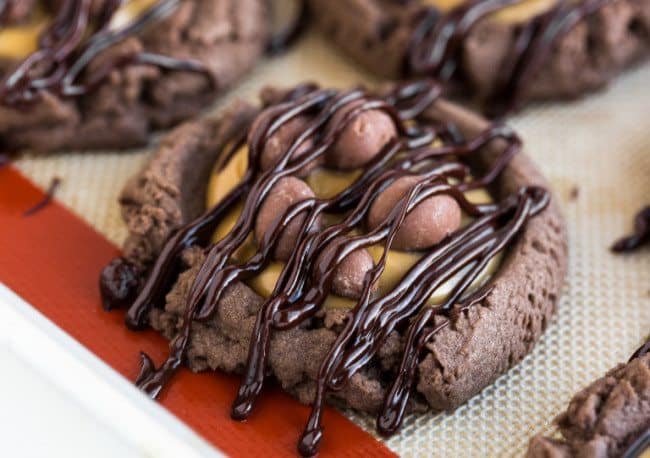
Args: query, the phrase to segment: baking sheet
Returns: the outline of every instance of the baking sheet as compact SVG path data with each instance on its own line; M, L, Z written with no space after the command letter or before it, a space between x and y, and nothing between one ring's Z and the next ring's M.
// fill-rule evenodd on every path
M568 222L570 242L570 273L558 313L537 348L519 365L453 413L412 416L407 419L400 434L386 440L387 446L402 456L521 456L531 435L549 431L552 418L563 409L575 391L627 357L650 330L650 249L628 256L614 256L607 250L612 241L631 229L633 216L640 207L649 203L650 179L650 64L627 73L615 81L608 90L571 104L543 104L531 108L509 120L525 140L525 148L547 176L563 207ZM119 216L117 196L124 183L146 160L152 147L128 153L105 152L92 154L75 153L44 157L24 157L17 161L17 167L44 189L55 175L63 180L56 198L117 244L121 244L127 232ZM324 42L318 34L311 33L287 55L264 62L237 88L214 107L215 112L235 97L252 99L264 84L290 85L309 79L329 86L346 87L360 83L373 84L374 80ZM372 432L375 419L347 412L355 422Z

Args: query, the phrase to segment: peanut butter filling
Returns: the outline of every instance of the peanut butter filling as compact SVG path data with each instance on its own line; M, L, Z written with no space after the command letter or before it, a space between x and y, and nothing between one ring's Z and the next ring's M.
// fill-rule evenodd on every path
M507 23L518 23L526 21L550 9L557 4L557 0L521 0L514 4L503 8L487 17ZM468 0L423 0L425 3L435 7L446 13L456 7L466 2Z
M242 179L248 167L248 148L242 147L221 170L213 170L206 192L207 207L211 208L224 198ZM332 197L349 186L359 176L359 171L340 171L322 167L314 170L305 179L318 198ZM385 269L380 277L377 294L382 295L391 290L408 271L424 255L419 252L412 252L389 250ZM284 265L282 262L273 261L257 276L247 282L258 294L264 297L270 297ZM431 306L443 303L452 290L454 285L466 272L461 271L434 291L428 302ZM234 210L219 224L213 236L213 242L220 240L234 227L241 211L241 206ZM497 269L500 263L501 256L497 254L486 266L469 289L474 290L487 282ZM357 301L336 295L330 294L324 303L326 308L353 308ZM257 251L253 240L250 236L247 242L234 254L238 261L247 260ZM485 189L478 189L466 193L466 197L473 203L492 203L492 198ZM383 254L383 246L372 246L368 249L376 264ZM470 221L469 217L463 216L463 226ZM330 224L335 221L325 222Z
M37 8L28 21L22 24L7 26L0 28L0 59L16 60L21 59L38 50L39 44L39 39L42 33L48 25L52 18L43 8ZM110 28L119 28L129 23L135 18L139 16L148 8L154 5L158 0L128 0L116 11L110 24Z

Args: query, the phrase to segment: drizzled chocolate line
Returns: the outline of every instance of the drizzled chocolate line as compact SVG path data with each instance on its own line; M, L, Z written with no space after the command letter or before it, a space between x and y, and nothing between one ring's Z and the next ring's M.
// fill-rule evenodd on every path
M54 177L51 181L49 185L43 198L33 206L25 211L22 215L26 217L31 216L42 210L48 206L52 201L56 192L59 187L61 183L61 179L58 177Z
M560 0L554 7L516 28L515 42L506 62L501 64L496 85L486 103L490 116L501 116L520 107L527 88L547 60L555 44L583 19L595 13L611 0L590 0L574 2L565 0ZM462 46L469 32L477 22L488 15L520 2L517 0L470 0L454 8L449 12L444 14L432 7L425 8L422 13L423 17L412 36L406 62L406 72L411 75L432 76L447 83L458 71Z
M622 458L636 458L640 457L642 453L650 448L650 428L642 433L639 438L634 441L622 455Z
M88 64L103 51L131 36L138 34L149 25L171 14L178 6L180 0L161 0L147 10L130 24L118 29L108 29L111 20L121 4L122 0L106 0L97 17L90 17L91 0L64 0L55 18L39 39L39 49L23 60L21 64L0 83L0 102L12 106L21 106L35 101L43 91L49 91L63 97L72 97L82 95L97 88L113 70L128 65L144 64L156 66L165 70L195 72L203 74L209 78L212 88L216 88L217 83L212 74L202 63L191 59L178 59L153 53L141 52L123 56L108 62L92 72L87 72ZM90 29L94 30L89 38L85 37Z
M643 344L634 352L629 361L631 361L637 358L639 358L646 355L646 354L650 353L650 336L647 341Z
M390 94L379 98L359 89L345 93L306 86L292 92L292 99L269 107L258 117L255 130L249 134L249 168L240 184L206 214L176 232L166 244L136 301L126 315L130 327L145 327L150 309L160 304L177 271L177 258L184 248L195 243L206 247L206 256L193 283L179 333L171 342L169 357L158 369L145 353L136 385L155 398L183 362L193 320L211 319L227 286L253 277L267 266L284 227L298 217L304 217L294 252L283 269L271 297L264 302L258 313L243 380L232 408L233 418L246 419L263 387L272 332L295 327L314 317L330 292L335 271L350 252L380 243L384 250L381 260L366 274L361 298L350 312L347 321L321 366L313 409L298 448L303 455L316 454L322 436L321 417L327 392L340 390L355 373L370 362L393 330L406 328L406 345L398 374L387 396L377 424L381 432L389 435L400 426L407 405L419 356L428 342L458 315L489 295L489 285L470 293L468 288L491 259L518 235L528 220L547 206L550 195L539 187L524 187L499 203L476 205L467 201L463 192L491 184L521 146L517 136L505 126L492 125L470 142L460 138L453 126L422 122L423 112L439 97L440 87L427 81L401 84ZM385 146L349 187L330 199L309 198L289 207L267 231L256 254L241 264L228 263L253 229L257 210L279 179L293 174L326 153L354 117L367 110L382 110L393 119L399 135ZM423 200L442 193L452 196L464 211L476 219L427 252L386 296L375 298L370 295L384 269L389 248L407 213ZM418 184L400 201L380 226L360 236L350 232L364 221L374 198L396 180L408 175L418 175ZM260 171L260 157L268 138L296 116L308 116L312 119L270 171ZM469 167L455 158L470 156L496 139L505 140L507 147L483 175L469 182ZM244 205L236 225L223 239L207 247L207 239L221 219L245 196ZM437 307L424 306L434 289L459 272L463 272L447 301ZM343 221L316 232L310 230L323 213L342 213ZM294 154L308 140L312 146L296 158ZM334 124L335 114L354 105ZM445 140L441 146L431 146L434 139ZM443 323L433 324L436 317L443 317ZM448 184L451 177L459 184Z
M619 253L631 252L650 242L650 206L647 206L640 211L635 217L634 226L634 233L624 237L615 242L611 247L612 251Z

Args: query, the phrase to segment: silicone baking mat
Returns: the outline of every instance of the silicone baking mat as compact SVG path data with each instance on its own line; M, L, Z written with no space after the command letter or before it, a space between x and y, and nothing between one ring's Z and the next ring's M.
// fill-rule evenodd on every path
M568 224L570 240L570 272L558 312L538 346L524 361L453 413L412 416L407 419L401 433L385 441L386 447L403 456L521 456L531 435L550 431L552 418L562 410L575 391L629 355L650 330L650 252L647 248L633 255L615 257L607 250L611 242L631 229L633 214L649 202L650 180L650 65L627 72L604 91L574 103L537 105L509 120L524 139L527 151L547 176L564 209ZM57 199L115 244L120 245L127 232L119 216L117 196L125 181L144 163L152 150L148 149L128 153L105 152L93 154L75 153L42 158L26 156L17 161L16 166L40 187L45 188L55 176L62 180ZM289 85L306 80L339 87L375 82L327 44L316 34L309 34L287 55L262 63L250 77L216 106L216 111L234 97L253 98L264 84ZM373 434L374 419L345 412L356 423Z

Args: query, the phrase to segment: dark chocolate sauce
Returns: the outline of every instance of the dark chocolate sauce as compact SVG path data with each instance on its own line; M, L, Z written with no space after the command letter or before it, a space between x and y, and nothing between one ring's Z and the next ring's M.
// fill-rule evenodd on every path
M506 62L499 63L499 72L496 85L486 100L486 110L490 116L501 116L520 107L526 91L549 57L555 44L583 19L594 14L611 0L589 0L577 2L562 0L549 10L532 18L515 29L514 45L509 54ZM407 58L406 69L407 74L435 77L445 82L458 75L463 43L473 26L483 18L518 2L518 0L470 0L443 14L433 7L428 7L421 12L422 17L413 34Z
M622 454L622 458L637 458L641 456L644 452L650 449L650 428L642 433Z
M646 354L650 353L650 336L647 341L643 344L634 352L629 361L631 361L637 358L639 358L646 355Z
M45 208L51 203L54 196L61 183L61 179L55 176L51 181L45 194L42 199L33 206L25 211L23 214L25 217L34 215Z
M160 0L130 23L118 29L110 29L109 24L122 2L118 0L106 0L99 13L93 18L91 14L91 0L64 0L52 22L39 38L39 49L23 60L13 72L6 76L0 84L0 102L10 106L25 106L37 100L43 91L48 91L64 97L72 97L82 95L97 88L113 70L128 65L153 65L165 70L202 73L208 77L212 88L216 87L216 81L213 76L202 63L191 59L178 59L167 56L145 52L140 52L121 56L106 63L93 71L88 71L88 64L105 50L141 32L149 25L169 15L177 8L181 0Z
M640 211L635 217L634 228L634 233L628 236L622 238L615 242L611 248L615 253L622 253L631 252L638 249L644 245L650 243L650 206L647 206Z
M463 192L491 185L521 146L519 138L505 126L493 124L474 139L464 141L452 125L424 121L424 111L439 97L440 87L427 80L403 84L382 98L358 89L346 93L307 86L293 92L287 101L272 105L258 116L255 129L249 135L249 168L243 180L215 207L171 236L127 315L127 324L138 329L146 325L150 309L159 305L173 283L181 250L195 243L205 247L205 258L193 283L180 331L170 344L170 355L158 369L147 355L142 355L142 367L136 385L155 398L183 362L193 321L212 318L226 287L257 275L267 266L284 226L298 216L304 218L294 252L283 269L272 294L260 308L252 336L244 377L230 415L237 420L248 417L265 381L269 345L273 332L298 326L314 317L329 294L337 267L353 250L379 244L384 246L384 257L366 274L363 293L321 365L313 409L298 448L302 455L315 455L322 437L321 419L327 392L340 390L355 373L372 361L392 330L405 329L406 343L400 368L387 395L377 423L382 434L391 434L399 428L406 410L419 358L427 343L456 317L490 294L489 285L472 292L468 288L494 256L515 239L530 218L544 209L550 200L547 191L537 187L524 187L497 203L475 205L466 200ZM257 211L275 183L322 156L335 142L352 119L365 110L382 110L393 118L399 134L364 169L354 183L331 199L311 198L292 205L274 223L251 258L239 264L231 263L233 253L244 243L254 226ZM408 212L425 199L438 194L451 195L474 220L428 251L387 295L376 298L370 293L382 274L392 241ZM363 222L375 197L396 180L411 174L421 178L379 227L359 236L350 233ZM312 119L271 170L260 171L259 156L271 135L297 115ZM470 168L463 162L497 138L508 144L496 161L481 175L469 181ZM221 240L209 246L208 240L221 218L240 202L244 205L235 227ZM448 299L442 304L428 308L425 303L436 288L459 272L463 272ZM324 212L341 214L341 221L320 231L309 230ZM307 139L314 145L297 157L293 155ZM336 113L354 104L335 125L332 120ZM433 147L435 138L444 142Z

